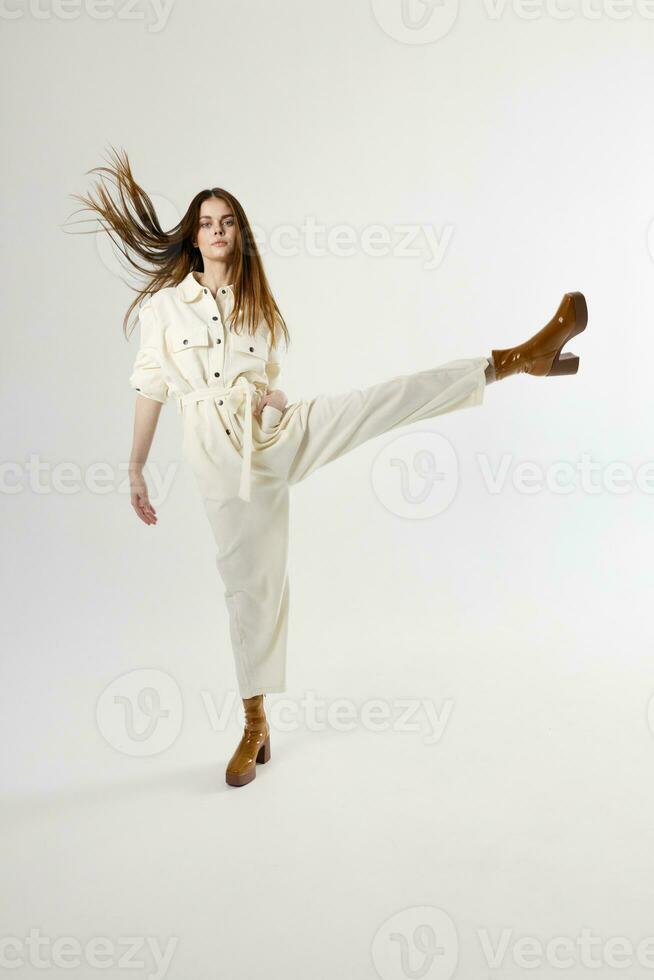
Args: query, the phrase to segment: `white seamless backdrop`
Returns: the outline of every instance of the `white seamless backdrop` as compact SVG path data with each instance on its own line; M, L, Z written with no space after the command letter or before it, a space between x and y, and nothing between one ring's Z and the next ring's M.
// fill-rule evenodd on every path
M644 2L451 2L226 2L39 5L19 1L3 11L4 104L2 417L4 598L2 675L3 875L1 968L27 979L52 971L91 977L369 978L596 977L649 978L653 834L652 512L654 497L651 378L654 266L653 10ZM132 513L125 481L135 393L127 386L138 336L125 343L120 322L132 294L107 242L64 228L110 144L127 149L136 178L154 199L165 227L175 224L197 190L218 184L233 190L261 235L266 271L292 336L282 382L290 400L355 387L526 340L552 316L564 292L581 289L589 302L589 327L567 347L581 356L579 374L570 378L515 377L485 388L483 405L383 436L324 468L292 491L288 691L270 697L272 761L240 792L224 785L224 768L243 726L213 545L193 477L180 462L181 425L173 401L164 407L150 458L158 526L146 527ZM446 468L432 498L411 465L423 443ZM403 494L381 474L389 454L409 481ZM129 957L124 937L138 937Z

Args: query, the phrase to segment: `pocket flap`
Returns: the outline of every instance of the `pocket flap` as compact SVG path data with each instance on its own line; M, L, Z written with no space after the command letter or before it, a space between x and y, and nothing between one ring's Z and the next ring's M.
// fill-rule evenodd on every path
M259 333L252 335L247 333L239 334L232 332L231 337L231 342L233 346L239 353L250 354L258 358L267 359L268 351L268 344L266 338Z
M209 347L209 339L208 330L206 326L200 323L192 326L176 325L169 328L166 333L166 340L169 350L175 353L191 348L204 347Z

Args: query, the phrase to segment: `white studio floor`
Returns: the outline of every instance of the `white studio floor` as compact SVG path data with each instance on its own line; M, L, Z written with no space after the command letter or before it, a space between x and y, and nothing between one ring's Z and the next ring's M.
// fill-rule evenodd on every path
M446 576L451 588L430 591L423 569L433 562L434 580L446 582L427 537L406 541L382 570L359 581L356 601L349 605L360 569L343 567L339 585L315 564L310 579L296 575L296 623L289 666L289 691L269 697L272 757L250 785L236 790L224 784L223 768L240 734L240 714L221 722L220 708L235 706L228 658L200 648L201 635L184 647L174 635L163 649L168 623L157 634L163 648L134 664L174 677L183 695L183 724L173 744L154 755L130 756L99 730L95 711L106 682L127 670L128 654L107 671L114 628L108 620L98 632L97 657L79 658L76 678L58 671L59 643L51 650L50 668L33 677L7 711L2 742L13 780L2 803L3 933L17 940L7 957L23 956L19 977L43 977L24 939L36 929L56 975L96 975L85 968L102 938L106 977L334 978L575 976L651 976L652 894L654 737L647 721L652 692L651 645L643 631L647 581L619 556L642 517L637 507L619 529L610 519L615 500L602 508L603 548L616 562L592 565L592 580L582 573L599 540L588 522L586 551L571 499L554 515L544 501L528 545L523 534L503 537L509 510L497 504L497 527L483 517L456 553L457 514L442 529L441 544L452 556ZM555 520L578 527L575 549L558 561L524 563L525 551L547 555ZM297 525L307 524L316 487L298 500ZM71 936L70 960L56 959L55 940ZM306 540L299 536L294 563L311 562ZM327 615L314 599L330 587L332 603ZM67 635L74 646L86 632L79 623ZM520 572L520 592L499 566ZM358 518L356 512L341 521L353 536ZM314 548L329 531L317 529L310 538ZM379 569L385 545L375 539ZM485 522L484 548L474 552Z

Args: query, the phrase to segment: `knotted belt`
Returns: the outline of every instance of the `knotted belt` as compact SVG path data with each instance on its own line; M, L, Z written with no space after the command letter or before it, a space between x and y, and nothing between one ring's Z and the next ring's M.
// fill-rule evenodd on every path
M257 386L241 374L231 386L208 386L195 389L180 396L176 396L178 405L178 411L182 414L184 405L207 399L227 398L240 400L245 396L246 410L245 408L243 454L238 496L245 501L250 501L251 478L252 436L252 393L257 391Z

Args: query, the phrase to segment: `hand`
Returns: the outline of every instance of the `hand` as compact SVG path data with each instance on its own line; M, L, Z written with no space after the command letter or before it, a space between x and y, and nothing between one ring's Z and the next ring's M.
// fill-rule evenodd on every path
M260 416L263 409L267 404L272 405L282 411L283 411L287 403L287 396L282 390L274 389L265 393L262 397L254 413L256 416Z
M150 502L147 487L142 473L132 473L130 477L131 503L138 517L146 524L156 524L157 520L156 511Z

